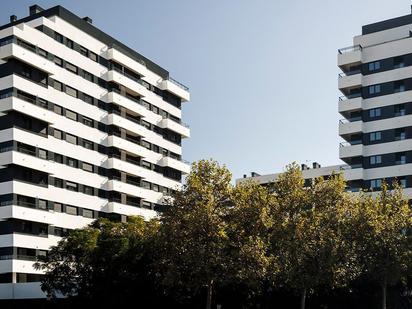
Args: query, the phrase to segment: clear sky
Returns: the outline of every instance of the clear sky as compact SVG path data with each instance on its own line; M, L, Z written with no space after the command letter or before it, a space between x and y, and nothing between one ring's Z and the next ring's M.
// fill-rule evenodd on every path
M287 0L211 0L207 1L193 0L118 0L114 1L98 0L88 0L36 1L17 0L1 2L1 24L8 22L9 15L16 14L19 18L28 15L28 6L35 3L45 8L59 4L81 16L91 16L93 24L167 69L173 77L190 87L192 101L183 105L183 118L191 127L192 137L183 143L185 160L193 161L203 158L213 158L228 166L236 178L252 171L264 174L280 171L288 163L295 161L301 163L316 161L323 165L338 164L338 147L339 143L337 101L340 94L337 88L337 76L339 71L336 65L337 49L352 45L352 36L360 34L362 25L411 13L411 2L407 0Z

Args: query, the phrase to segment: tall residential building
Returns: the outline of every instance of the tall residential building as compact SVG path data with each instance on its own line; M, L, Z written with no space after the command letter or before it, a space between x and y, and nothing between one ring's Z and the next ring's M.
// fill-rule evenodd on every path
M190 130L181 120L182 103L189 100L188 88L172 79L166 70L110 36L93 26L90 17L81 18L60 6L44 9L36 5L30 7L30 15L21 19L11 16L10 23L0 27L0 274L0 299L44 297L39 284L41 272L32 268L37 256L47 255L47 250L72 229L83 227L101 216L126 221L127 216L138 215L149 218L163 210L165 197L181 187L182 174L189 173L190 166L182 160L181 139L190 136Z
M362 27L362 34L353 38L353 46L338 50L338 66L342 71L338 79L338 86L344 95L339 98L338 107L339 113L345 118L339 122L339 135L345 140L340 145L339 152L340 158L347 164L337 166L320 168L316 163L311 171L303 164L303 177L308 178L328 175L333 171L338 172L342 170L348 182L348 190L357 191L362 188L367 189L379 190L383 179L389 182L396 178L405 188L405 194L412 200L412 14L379 22ZM263 184L273 181L278 174L252 177Z

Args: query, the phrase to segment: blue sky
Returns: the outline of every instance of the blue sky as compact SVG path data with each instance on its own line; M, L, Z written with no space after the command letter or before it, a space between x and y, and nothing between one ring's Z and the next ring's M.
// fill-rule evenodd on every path
M228 166L236 178L252 171L264 174L281 171L286 164L295 161L302 163L316 161L324 165L339 164L338 149L339 145L337 101L339 94L337 87L337 75L339 71L336 65L337 49L352 44L352 36L360 34L362 25L403 15L410 14L410 0L345 0L282 1L270 0L211 0L207 1L185 0L140 1L132 0L103 1L92 0L32 1L3 1L0 18L2 24L8 22L9 15L15 14L20 18L27 15L29 6L36 3L45 8L59 4L81 16L90 16L96 26L167 69L173 77L190 87L192 101L183 105L183 120L191 126L192 137L184 142L184 158L190 161L206 158L213 158Z

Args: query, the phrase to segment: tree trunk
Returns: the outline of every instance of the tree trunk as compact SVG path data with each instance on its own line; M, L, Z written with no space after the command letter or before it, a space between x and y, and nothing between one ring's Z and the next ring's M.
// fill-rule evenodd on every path
M382 309L386 309L386 305L387 301L386 302L387 296L387 283L385 278L382 284Z
M206 309L211 309L212 305L212 294L213 284L213 280L211 280L207 285L207 296L206 305Z
M301 300L300 307L301 309L305 309L306 301L306 295L307 291L306 288L303 288L301 296Z

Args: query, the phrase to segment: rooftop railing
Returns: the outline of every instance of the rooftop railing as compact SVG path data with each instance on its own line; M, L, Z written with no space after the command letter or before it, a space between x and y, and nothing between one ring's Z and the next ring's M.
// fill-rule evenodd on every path
M181 83L169 76L168 79L170 81L181 88L186 91L189 91L189 88L183 84Z

